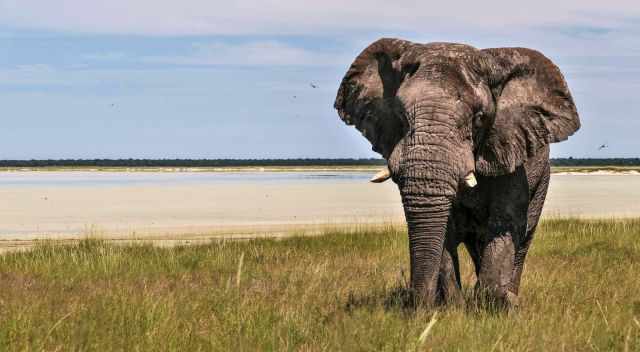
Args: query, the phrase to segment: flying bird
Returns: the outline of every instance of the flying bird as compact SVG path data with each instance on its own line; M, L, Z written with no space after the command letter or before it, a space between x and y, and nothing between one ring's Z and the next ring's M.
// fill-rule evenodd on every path
M310 83L310 86L315 89L319 87L315 84L313 83L312 83Z
M602 144L602 145L598 147L598 150L601 150L608 147L606 144Z

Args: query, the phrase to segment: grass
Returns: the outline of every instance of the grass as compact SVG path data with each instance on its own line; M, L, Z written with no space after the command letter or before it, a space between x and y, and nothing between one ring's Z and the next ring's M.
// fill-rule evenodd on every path
M207 245L161 248L144 245L114 245L89 238L73 245L43 244L28 252L17 252L0 255L0 350L190 350L202 350L405 351L428 350L465 351L619 350L640 351L640 220L544 220L530 252L521 290L521 307L512 313L494 312L476 305L470 298L465 306L450 306L437 311L403 309L399 295L406 282L408 269L407 238L404 227L378 229L356 228L327 232L323 237L297 237L281 240L260 240L212 243ZM465 252L461 275L467 288L474 282L470 261Z

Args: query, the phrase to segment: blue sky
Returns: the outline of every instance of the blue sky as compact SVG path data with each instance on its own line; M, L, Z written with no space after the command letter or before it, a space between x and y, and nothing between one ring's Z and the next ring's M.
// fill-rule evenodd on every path
M524 4L511 1L454 2L396 1L327 1L308 2L281 0L219 2L199 0L186 1L114 0L107 2L72 0L0 0L0 159L61 158L283 158L314 157L377 157L356 130L342 124L332 107L337 86L354 57L370 42L380 37L399 37L419 42L442 41L462 42L479 47L523 46L539 49L561 66L574 96L583 122L583 128L567 142L552 146L552 157L640 157L640 21L640 3L632 1L538 1ZM604 142L610 147L596 150Z

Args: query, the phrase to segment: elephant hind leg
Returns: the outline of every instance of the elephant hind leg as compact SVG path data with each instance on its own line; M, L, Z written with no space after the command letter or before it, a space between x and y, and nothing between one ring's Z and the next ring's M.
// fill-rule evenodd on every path
M439 302L444 304L461 303L463 300L460 288L460 278L458 256L457 249L455 248L450 249L444 248L438 277L437 290L437 298Z
M527 219L528 226L525 238L516 250L514 268L510 287L510 291L515 295L518 295L521 277L524 267L524 262L535 233L542 211L548 189L550 177L550 166L547 165L536 188L531 199L528 210Z
M479 276L481 264L481 255L480 246L475 234L468 234L464 243L466 249L473 263L475 271L476 278Z
M515 254L513 271L509 287L509 291L516 296L518 296L521 277L524 267L524 262L535 231L535 227L527 232L527 238L523 244L518 249Z

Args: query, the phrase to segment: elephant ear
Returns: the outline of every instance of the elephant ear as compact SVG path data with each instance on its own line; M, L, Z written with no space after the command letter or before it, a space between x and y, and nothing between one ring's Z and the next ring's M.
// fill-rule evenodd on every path
M484 137L476 151L476 171L483 175L494 176L510 173L548 144L565 140L580 127L579 117L572 97L565 81L558 67L542 54L533 50L521 48L484 49L483 51L495 59L495 65L489 81L496 103L496 109L493 121L488 121Z
M345 75L338 91L334 106L342 120L349 125L353 125L372 143L372 149L388 159L394 147L406 132L407 126L406 116L403 105L397 94L399 88L406 79L415 73L419 65L417 61L417 44L402 40L385 38L374 42L360 54L356 58Z

